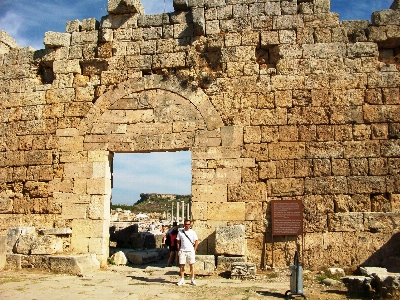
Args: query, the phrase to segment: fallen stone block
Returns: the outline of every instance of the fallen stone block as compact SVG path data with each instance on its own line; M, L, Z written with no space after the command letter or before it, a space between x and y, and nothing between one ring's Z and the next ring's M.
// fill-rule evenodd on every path
M215 270L215 259L214 255L196 255L196 261L194 265L195 270L195 274L204 276L213 274ZM189 266L187 263L185 266L185 270L189 270Z
M216 227L215 233L216 237L215 253L218 255L240 255L240 256L245 254L245 227L242 225L236 225L232 226L224 226Z
M14 247L16 242L20 236L25 235L31 235L35 234L35 227L11 227L13 228L9 228L7 234L7 252L10 253L11 253Z
M111 256L111 258L115 265L126 265L128 261L127 257L126 256L123 251L119 251L115 253Z
M256 276L256 267L254 263L245 263L235 262L237 263L232 263L231 272L231 278L234 279L254 279Z
M137 265L140 265L152 262L159 260L159 255L158 251L155 251L150 250L146 251L131 251L126 253L126 256L130 263Z
M156 248L156 241L155 237L152 233L146 232L143 232L139 233L134 233L130 236L129 241L132 249L139 249L143 248L150 249Z
M56 272L74 274L82 274L82 273L95 271L100 269L100 262L96 258L96 254L86 254L84 255L80 255L58 256L50 256L49 258L50 270Z
M372 279L371 277L359 276L347 276L340 279L342 280L342 281L345 285L350 295L369 295L372 291L371 283Z
M220 271L231 271L231 267L232 263L246 263L247 261L247 257L245 256L236 256L232 257L228 256L223 256L223 255L217 257L217 270Z

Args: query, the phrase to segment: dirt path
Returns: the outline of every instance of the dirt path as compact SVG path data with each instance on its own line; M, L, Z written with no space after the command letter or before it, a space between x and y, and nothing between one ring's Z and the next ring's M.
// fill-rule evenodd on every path
M73 299L110 299L114 300L125 299L200 299L211 299L215 300L242 299L254 300L259 299L285 299L285 292L290 288L289 273L287 269L258 273L256 280L236 280L225 278L217 274L210 276L197 278L197 286L193 286L188 283L179 287L175 284L178 280L178 267L165 268L163 263L145 267L129 266L111 266L104 270L78 276L43 272L35 270L7 271L0 272L0 299L5 300L34 299L38 300ZM304 278L304 294L311 300L315 299L324 300L349 299L346 295L346 288L341 284L334 287L325 287L317 281L314 274L308 273Z

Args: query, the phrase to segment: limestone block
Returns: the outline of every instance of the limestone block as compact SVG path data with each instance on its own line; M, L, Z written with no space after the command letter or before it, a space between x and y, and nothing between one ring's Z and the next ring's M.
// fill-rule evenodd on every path
M218 256L217 257L217 270L220 271L230 271L231 269L231 265L235 263L246 263L247 261L247 257L245 256L234 256L232 257L228 256L220 255Z
M56 235L67 236L72 234L72 230L69 228L51 228L47 229L40 229L39 232L40 234L45 235Z
M0 213L12 213L13 209L13 200L14 194L12 191L8 190L0 192Z
M310 158L342 158L344 154L344 150L342 144L338 142L312 142L307 144L306 152L306 156Z
M270 179L268 182L268 189L267 191L268 195L275 196L289 196L302 195L304 192L305 188L305 184L303 179L291 178L286 178L282 179Z
M93 195L101 195L106 194L110 195L111 193L111 181L110 179L100 178L89 178L87 182L87 193Z
M305 193L310 194L340 194L348 192L348 186L347 182L346 177L340 176L332 176L330 177L326 177L306 178L304 184L304 189Z
M49 104L55 104L68 102L72 101L75 97L75 90L72 88L69 88L65 89L55 89L47 90L46 93L46 102Z
M246 221L254 221L258 220L263 219L262 206L262 202L250 202L246 203L246 212L245 217Z
M35 227L9 227L7 233L7 252L10 252L13 248L16 242L20 236L25 235L31 235L35 234Z
M400 81L400 75L396 72L383 72L381 73L373 73L369 74L368 79L368 87L373 88L382 87L386 88L387 87L397 87Z
M62 212L61 217L64 219L71 219L75 218L80 219L85 219L87 216L87 211L88 209L87 204L77 203L64 203L62 206Z
M195 199L193 194L193 200L191 208L191 212L194 219L197 220L207 220L207 202L197 202L197 199Z
M79 60L55 60L53 64L53 69L54 73L63 74L73 73L74 74L80 74L81 72L81 68L79 62ZM47 97L47 92L46 95Z
M241 170L237 168L217 168L215 174L215 183L218 184L237 184L241 182Z
M48 187L49 191L53 193L56 192L60 192L71 193L73 192L74 184L76 184L71 181L73 180L61 180L61 178L56 178L50 182Z
M369 213L364 213L364 224L365 230L367 230L373 233L380 232L387 233L391 233L395 231L400 221L398 214L394 213L388 213L373 212Z
M62 253L63 251L63 242L61 238L59 237L48 235L44 235L46 236L40 236L35 239L31 247L31 249L30 254L35 255L47 255L51 254Z
M132 251L126 253L125 252L126 256L130 263L137 265L141 265L149 263L155 261L159 260L159 257L158 252L154 251L145 251L147 252L141 251Z
M225 158L223 159L234 158L240 158L241 156L241 152L239 148L237 147L231 148L233 147L197 147L192 149L192 159L218 159Z
M228 201L237 202L245 201L248 202L260 202L265 201L266 197L266 186L264 182L260 182L254 183L249 182L249 183L236 184L232 184L228 185Z
M391 210L393 212L400 212L400 194L391 194L390 198Z
M30 254L32 247L33 244L37 238L35 235L21 235L16 242L15 246L13 248L13 252L19 254Z
M64 177L67 178L92 178L93 172L93 163L68 163L64 165Z
M347 56L350 57L360 57L365 56L376 57L379 55L377 43L367 43L357 42L359 43L349 44L347 46Z
M144 8L140 1L141 0L109 0L107 10L109 14L138 14L142 15L146 12L144 12Z
M196 261L194 266L196 274L204 276L213 274L215 270L215 256L213 255L197 255L196 253L196 258L195 256ZM189 266L187 263L185 266L185 270L189 270Z
M81 30L83 31L87 31L98 30L99 26L99 22L94 18L86 18L88 19L83 19L81 25Z
M379 142L375 141L346 141L342 144L344 144L344 158L370 157L379 157L380 151L380 146Z
M302 19L301 16L297 15L281 15L283 16L278 16L274 18L273 27L274 30L283 30L288 29L295 30L295 29L304 27L303 17Z
M101 220L76 219L71 221L72 237L79 239L80 238L101 238L109 234L109 229L108 222Z
M236 263L232 263L231 270L231 278L234 279L255 279L256 277L256 267L254 263L244 262L246 263L238 262L234 262Z
M197 169L192 171L192 184L196 185L213 184L215 183L215 170L207 169Z
M53 194L54 200L55 202L63 204L71 204L75 203L80 204L88 204L90 200L90 196L86 195L80 195L72 193L68 193L64 192L62 193L58 192L54 192Z
M328 227L329 231L347 232L351 232L356 231L354 232L364 231L365 227L364 228L363 213L335 213L333 214L328 214Z
M196 8L192 8L193 22L193 31L195 35L204 35L206 31L207 30L207 34L212 34L211 24L216 27L213 29L217 34L218 32L218 23L219 22L211 21L212 23L206 21L204 17L204 8L200 7ZM207 25L207 29L206 28Z
M241 221L245 220L245 202L225 202L223 203L207 203L207 220L220 220Z
M98 271L100 268L100 264L95 255L93 254L88 254L84 255L80 255L58 256L49 256L49 264L52 271L61 273L76 274L81 274L85 272L89 272Z
M62 33L49 31L45 33L44 42L46 48L52 48L67 47L70 45L71 41L71 34L69 33Z
M188 9L188 5L187 0L173 0L173 6L176 12L177 11L184 11Z
M251 125L286 125L287 123L287 112L286 108L278 108L274 109L253 109L251 113Z
M269 152L269 155L270 159L276 160L283 159L300 159L305 157L306 151L305 147L305 143L301 142L282 142L278 143L270 143L268 148Z
M88 218L93 219L107 219L108 217L108 213L110 210L110 198L108 195L102 196L93 195L90 197L90 201L88 211Z
M7 242L7 236L5 235L0 235L0 270L3 270L5 266L6 262L7 246L6 248Z
M125 256L124 252L120 251L114 253L111 257L115 265L126 265L128 261L126 256Z
M272 161L268 162L261 162L258 164L259 176L260 179L265 179L276 178L277 174L277 171L276 162Z
M68 21L66 23L66 31L67 33L78 32L80 31L81 23L77 18L76 20Z
M263 143L259 144L245 144L243 151L243 156L246 157L251 158L255 158L257 162L258 161L263 160L267 160L269 159L268 152L268 144L266 143Z
M400 25L400 11L398 10L393 10L389 9L387 10L377 11L372 13L372 24L377 26L384 25Z
M221 130L222 146L227 147L234 147L241 146L243 143L243 127L239 126L225 126L221 128Z
M1 44L5 44L7 47L7 51L3 53L7 53L9 49L18 48L18 45L14 39L6 32L1 30L0 33L0 42ZM0 53L1 55L1 51Z
M108 255L110 242L108 237L100 237L98 238L90 238L89 241L89 253L94 253L98 256L97 257L101 256Z
M261 141L261 127L259 126L246 126L248 127L244 127L244 135L243 137L244 143L260 143Z
M234 226L216 227L215 232L216 236L215 255L245 255L246 248L245 235L245 229L244 225L232 225Z
M227 185L225 184L215 184L211 185L192 185L192 196L194 200L192 201L205 202L226 202L227 200Z
M93 171L92 178L104 178L111 179L111 173L110 168L108 160L107 162L93 162Z

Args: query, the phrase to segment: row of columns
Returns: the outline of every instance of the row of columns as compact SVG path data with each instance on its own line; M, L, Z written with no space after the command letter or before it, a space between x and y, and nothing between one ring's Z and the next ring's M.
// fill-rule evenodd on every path
M179 224L183 224L185 219L191 219L190 212L191 214L191 201L189 201L186 205L184 201L177 201L175 205L175 203L171 203L171 213L169 217L167 213L167 217L171 222L177 222L179 226ZM174 210L174 206L176 206L175 212Z

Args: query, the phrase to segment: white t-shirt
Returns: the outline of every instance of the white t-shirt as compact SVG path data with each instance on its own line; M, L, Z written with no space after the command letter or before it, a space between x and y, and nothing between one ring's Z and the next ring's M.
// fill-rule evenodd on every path
M185 251L194 251L194 247L192 243L195 243L198 239L196 232L194 230L190 229L186 231L183 229L181 229L178 231L177 240L181 241L180 242L180 250ZM187 236L187 238L183 232L184 230ZM188 236L190 238L190 242L188 238Z

